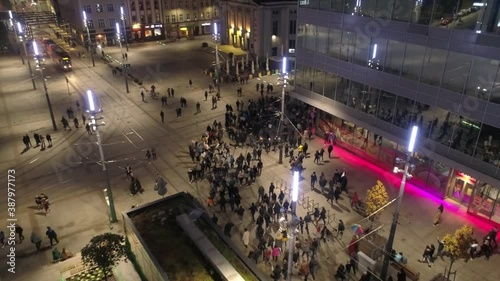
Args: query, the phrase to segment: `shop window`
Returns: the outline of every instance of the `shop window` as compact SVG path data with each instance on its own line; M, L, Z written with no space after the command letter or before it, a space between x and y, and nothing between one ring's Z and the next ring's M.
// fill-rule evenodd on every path
M480 215L489 219L491 216L494 220L498 221L500 217L500 212L500 207L498 207L498 202L497 200L499 192L499 189L481 181L476 185L474 193L474 197L469 207L469 212Z
M474 156L478 158L491 165L500 166L500 140L498 136L500 136L500 128L496 128L492 126L486 124L482 124L478 142L476 146Z
M461 172L455 170L454 174L452 178L450 186L448 190L448 197L453 200L463 205L464 206L468 206L472 199L474 187L476 183L476 179L473 178L468 175Z

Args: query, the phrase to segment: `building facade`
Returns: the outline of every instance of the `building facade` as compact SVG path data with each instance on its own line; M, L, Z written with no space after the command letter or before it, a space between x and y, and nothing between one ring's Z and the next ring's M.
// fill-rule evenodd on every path
M420 128L419 149L412 156L411 164L412 182L438 197L454 201L467 212L495 223L500 223L500 48L498 1L459 1L459 6L449 1L399 1L397 8L392 0L366 1L342 0L301 0L299 4L296 67L293 96L317 109L316 127L318 134L335 132L337 144L391 171L398 163L397 159L405 159L407 141L410 127L417 124Z
M169 0L164 0L163 10L164 18L164 22L166 29L166 37L174 40L182 37L186 37L209 34L212 34L212 25L214 22L218 22L219 12L217 4L218 2L214 0L191 0L187 1Z
M245 0L220 0L221 16L220 14L221 28L220 35L222 44L229 44L247 51L261 57L275 57L292 56L295 52L296 29L297 1L263 0L259 1Z
M163 23L163 2L160 0L126 0L129 13L127 13L127 17L131 31L131 38L135 41L143 41L160 40L165 38L165 29Z
M124 4L123 0L75 0L69 1L53 0L52 4L57 16L65 21L69 29L72 36L81 42L88 42L87 30L84 24L83 11L86 12L87 19L91 40L97 44L97 46L104 47L108 45L114 45L118 43L117 39L116 24L118 22L122 31L124 27L121 20L120 7ZM127 27L127 11L124 5L125 17L125 27L129 37L129 27Z

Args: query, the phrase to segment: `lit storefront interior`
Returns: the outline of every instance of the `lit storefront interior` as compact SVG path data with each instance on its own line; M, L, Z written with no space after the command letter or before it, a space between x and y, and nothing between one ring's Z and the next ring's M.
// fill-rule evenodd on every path
M416 151L411 159L410 173L414 176L408 181L440 199L445 199L460 205L469 213L485 219L500 223L500 187L494 187L487 183L475 179L470 176L431 158L426 156L423 152ZM398 165L396 158L405 159L405 144L399 144L347 121L319 110L317 124L317 135L324 137L327 133L334 132L335 136L335 144L368 161L388 171Z

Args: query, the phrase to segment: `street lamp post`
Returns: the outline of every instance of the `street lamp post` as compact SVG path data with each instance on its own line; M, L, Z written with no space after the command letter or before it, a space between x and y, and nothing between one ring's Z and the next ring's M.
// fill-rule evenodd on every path
M49 110L53 128L56 132L57 128L57 127L52 108L51 102L49 97L48 90L43 72L43 62L42 64L43 58L38 51L38 47L36 41L37 40L32 40L33 48L35 56L35 60L37 64L37 68L40 72L41 77L43 82L44 89Z
M298 192L299 174L298 170L293 172L292 193L292 201L291 205L292 213L292 220L290 224L289 235L290 235L289 242L289 250L287 276L287 280L290 281L292 280L293 260L293 254L295 242L295 235L297 224L296 207L298 199Z
M281 74L283 82L282 92L281 103L281 109L280 124L279 135L280 135L279 139L281 140L282 133L281 135L281 133L283 129L285 118L285 90L287 83L287 58L283 56L282 70ZM279 147L279 156L278 163L281 164L283 163L283 144L280 140Z
M405 166L403 171L403 175L397 200L397 204L396 209L394 213L389 236L386 244L383 263L380 279L384 281L387 279L389 263L391 258L390 254L392 251L396 230L398 222L399 215L406 182L408 175L409 166L410 166L411 155L414 150L417 135L418 131L418 126L413 126L411 132L409 143L407 149L408 151ZM394 172L399 172L400 170L395 166Z
M87 90L86 94L87 94L88 109L87 111L90 115L90 124L92 128L96 133L97 140L97 144L99 149L101 164L106 178L107 188L104 190L106 194L106 201L109 207L109 219L111 223L116 223L117 221L116 213L112 191L108 172L105 159L102 145L102 141L99 130L99 126L104 126L106 123L97 124L97 114L102 113L102 109L96 107L92 91ZM98 118L102 119L102 116Z
M19 39L17 31L15 25L14 27L13 18L12 11L8 10L10 11L8 11L10 19L9 22L10 20L10 25L14 32L16 39L16 43L18 43L17 41L18 37ZM24 59L20 51L19 50L19 54L23 64L24 66L25 62Z
M126 92L129 93L128 77L127 72L127 66L125 63L125 56L123 52L122 42L121 38L120 29L119 23L114 23L116 24L116 28L117 36L120 46L120 50L122 55L122 63L123 71L125 78Z
M83 11L84 24L86 28L88 40L88 42L89 48L88 46L89 51L91 54L91 56L93 67L95 67L94 53L93 48L93 44L91 40L90 34L87 17L85 11Z
M28 56L26 45L26 42L23 41L23 33L24 33L21 25L20 22L17 22L17 26L19 37L20 40L24 48L24 51L27 61L33 86L33 89L36 90L36 86L32 69L29 57Z
M220 75L221 70L219 57L218 44L219 39L218 28L217 23L214 23L214 37L216 57L216 69L217 93L217 97L220 98L220 86L221 82Z
M120 8L121 19L123 27L124 32L124 36L126 48L127 53L129 51L128 38L126 28L125 22L124 9L122 5Z

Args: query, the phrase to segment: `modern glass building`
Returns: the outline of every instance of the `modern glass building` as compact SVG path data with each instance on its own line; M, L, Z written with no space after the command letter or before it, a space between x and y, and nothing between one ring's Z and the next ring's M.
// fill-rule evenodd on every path
M298 12L298 31L294 88L292 96L309 104L317 110L316 130L318 135L335 131L336 143L390 171L404 155L410 126L416 124L420 127L420 149L413 155L411 172L414 176L411 181L438 197L456 201L468 212L500 224L500 43L499 0L472 1L468 0L300 0Z

